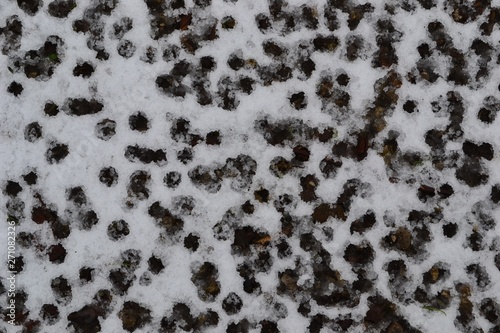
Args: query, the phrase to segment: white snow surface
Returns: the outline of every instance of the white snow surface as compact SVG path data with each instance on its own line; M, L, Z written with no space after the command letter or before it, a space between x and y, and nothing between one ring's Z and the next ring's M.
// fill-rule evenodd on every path
M293 32L284 32L278 19L266 33L258 29L255 18L260 12L270 16L268 1L215 1L204 9L187 0L184 9L164 10L169 15L192 13L192 25L154 40L150 23L152 17L144 0L120 0L109 15L102 15L104 48L109 54L109 60L99 60L86 41L90 35L73 31L73 23L100 0L80 0L66 18L55 18L48 13L49 0L33 15L25 13L14 0L0 2L0 28L15 14L22 23L22 37L18 48L0 55L0 204L3 221L16 217L16 237L31 232L37 240L28 246L16 245L16 260L23 257L24 269L16 275L16 290L27 293L28 320L40 320L38 331L0 320L0 332L79 332L67 317L90 303L100 289L111 290L112 300L108 315L98 317L101 332L126 332L120 313L127 301L135 302L151 311L151 319L134 332L161 332L162 318L170 316L175 303L187 303L194 317L210 309L218 314L218 324L196 329L205 332L226 332L227 326L247 318L252 324L249 332L264 332L262 320L275 322L280 332L312 332L310 319L319 313L331 319L320 332L343 332L334 320L347 317L354 322L345 332L384 332L396 318L404 318L413 329L422 332L490 332L500 321L488 320L480 308L487 297L500 304L499 229L500 210L490 197L493 187L500 182L500 135L498 119L486 124L476 116L488 96L499 98L498 26L487 37L479 28L499 2L493 0L478 19L463 24L453 21L451 5L437 0L434 9L426 10L416 1L406 1L415 8L408 12L399 1L372 1L373 11L366 13L354 31L347 26L348 14L336 8L340 28L329 32L324 14L328 1L288 1L287 11L306 5L314 9L319 22L316 30L298 26ZM315 280L313 263L321 259L301 246L301 234L312 233L331 257L330 265L350 287L361 268L374 286L364 292L351 291L350 298L359 300L356 305L319 305L307 291ZM365 130L367 115L377 99L376 83L393 70L401 79L396 102L385 109L385 126L369 139L367 154L361 159L336 156L342 163L333 177L326 177L320 164L336 144L345 141L356 147L357 134ZM216 68L208 74L208 89L214 96L212 103L201 106L193 89L183 97L166 95L156 84L157 77L168 73L182 59L196 67L203 55L215 58ZM249 187L234 187L234 178L224 178L215 192L194 183L190 173L197 165L222 167L227 159L248 154L257 164ZM62 39L60 62L49 79L28 78L23 69L10 71L13 59L40 48L52 34ZM325 142L312 138L272 145L255 124L266 117L271 124L296 118L313 128L334 128L334 136ZM462 86L447 79L451 58L436 49L427 27L435 20L442 22L456 49L465 54L471 74L470 82ZM461 138L447 140L440 152L433 151L424 138L429 129L445 130L450 122L447 95L451 90L460 94L464 107ZM470 187L455 174L467 158L462 150L465 141L492 144L493 158L476 157L489 176L480 185ZM226 62L236 50L261 66L282 62L293 70L291 79L264 85L257 72L247 65L235 72ZM398 62L386 67L376 67L372 61L378 49L376 24L381 19L390 20L401 37L393 44ZM311 215L321 203L335 204L349 179L358 179L361 185L343 219L331 215L323 224L312 220ZM310 44L318 34L338 37L336 50L310 53L316 67L309 78L295 65L301 41ZM122 296L114 290L108 274L121 265L120 254L129 249L139 250L141 261L133 272L134 282ZM255 80L252 93L235 92L239 103L232 111L223 108L217 95L219 79L226 75L234 79L245 75ZM415 245L418 222L429 231L429 239L412 255L384 244L386 237L400 228L411 230ZM345 91L351 96L347 108L325 104L317 93L320 81L328 75L334 79L343 72L350 77L346 87L334 84L332 92ZM212 300L202 300L191 276L205 261L215 265L220 291ZM421 79L412 84L407 77L421 57L416 48L423 43L429 44L439 77L434 83ZM246 292L238 268L245 260L252 266L258 252L270 252L271 268L254 274L261 291ZM36 194L70 226L70 235L57 240L48 222L34 223L31 209L42 205ZM249 226L269 236L269 245L251 244L251 256L240 255L233 247L234 229ZM213 131L220 132L220 146L199 142L194 146L173 137L171 128L180 117L189 121L192 133L204 136ZM274 157L294 158L293 148L300 144L309 148L310 159L280 178L269 170ZM194 55L181 46L182 37L201 28L209 17L218 19L216 40L201 41ZM79 224L75 206L68 198L68 190L80 186L88 199L83 209L92 209L98 217L98 223L87 229ZM395 317L376 326L365 319L371 305L369 298L378 295L395 304ZM122 39L132 41L137 51L128 59L117 51L120 40L111 36L113 24L125 16L133 19L133 27ZM184 221L183 229L173 234L165 231L147 211L156 202ZM417 151L424 158L413 167L394 157L391 167L384 159L384 140L397 133L398 155ZM487 77L475 81L477 55L470 48L475 38L493 44ZM167 162L145 163L125 157L128 145L165 150ZM102 111L77 117L63 109L68 97L101 101ZM128 198L130 178L139 169L150 174L147 199ZM374 259L358 267L344 259L348 245L368 244L374 251ZM284 194L293 195L294 203L286 211L296 222L292 235L286 235L274 201ZM415 299L416 288L425 289L431 299L444 289L450 293L449 303L439 313L423 307L436 304ZM278 291L281 273L298 267L300 292L294 296ZM393 260L405 261L407 281L399 290L390 280L386 265ZM317 178L316 200L301 201L301 177L311 174ZM235 224L224 239L217 238L215 227L230 208L236 212ZM52 290L51 281L62 275L71 286L71 300L65 304ZM356 34L366 40L360 56L351 62L346 56L346 40ZM129 234L116 242L108 236L108 225L121 218L129 224ZM288 54L278 61L265 53L262 44L271 39L288 48ZM350 231L352 223L369 211L374 213L377 223L362 233ZM116 134L106 141L96 136L96 125L106 118L116 122ZM236 315L227 314L221 303L231 291L241 297L243 306ZM49 162L45 156L54 141L68 146L69 154L58 162ZM437 263L443 263L449 270L444 279L425 285L424 275ZM128 118L139 111L145 114L150 124L146 132L132 131ZM100 170L111 166L118 171L118 183L108 187L99 180ZM48 247L60 243L68 253L62 263L49 262ZM43 304L55 304L60 311L58 320L50 324L40 313ZM464 328L459 322L460 306L467 299L472 302L472 318ZM474 263L483 267L490 282L482 286L466 268ZM96 68L89 78L73 75L73 67L88 60ZM308 106L298 111L289 101L291 94L304 91ZM0 228L0 256L4 264L7 259L7 223ZM32 142L26 139L26 126L35 121L41 126L42 135ZM433 165L433 154L459 156L440 170ZM158 274L150 274L147 260L154 254L166 267ZM163 177L173 170L182 174L178 188L167 187ZM166 60L161 55L169 45L179 45L178 59ZM184 247L184 238L191 234L199 237L199 248L193 251ZM407 221L412 210L436 214L419 222ZM43 110L47 100L59 105L59 114L50 117ZM434 188L435 195L422 200L417 197L422 184ZM87 283L78 277L81 267L94 268L92 280ZM474 230L482 236L480 249L472 249L468 240ZM291 255L279 257L277 245L285 239L291 247ZM179 151L191 147L193 158L185 164L176 157ZM223 29L220 21L229 14L237 21L233 30ZM194 199L194 209L186 213L179 202L184 196ZM475 212L479 210L493 219L493 226L485 228ZM453 195L443 199L437 192L444 183L453 187ZM8 182L17 182L23 190L14 196L6 192ZM156 60L150 64L143 59L149 46L156 49ZM402 109L406 100L415 100L418 110L410 114ZM457 234L449 238L442 230L449 223L457 224ZM297 309L303 299L310 301L310 313L304 315ZM254 191L269 190L269 201L260 203ZM3 263L0 275L3 286L8 290L8 270ZM7 90L14 80L24 88L18 96ZM38 176L36 184L29 185L23 177L33 170ZM240 208L247 200L256 208L252 214L243 213ZM466 298L458 290L459 283L470 285L471 294ZM9 299L6 292L0 294L0 308L5 311ZM430 103L442 100L443 110L435 113ZM181 82L189 86L196 77L188 75ZM144 273L152 278L149 284L140 282ZM277 312L275 304L284 305L285 314ZM5 29L0 43L8 44ZM393 16L386 8L394 6Z

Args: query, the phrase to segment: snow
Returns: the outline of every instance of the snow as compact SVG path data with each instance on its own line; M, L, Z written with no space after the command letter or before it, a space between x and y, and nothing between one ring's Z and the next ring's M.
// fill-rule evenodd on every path
M248 225L269 235L273 243L283 238L281 216L272 203L280 194L291 193L300 201L289 212L301 222L297 230L312 232L331 256L331 266L350 284L358 277L343 256L347 245L367 242L376 251L373 261L364 267L375 282L372 292L360 295L360 303L353 308L319 306L311 299L311 316L320 312L333 319L348 313L356 323L348 332L362 332L364 317L370 307L368 297L378 294L397 304L397 313L422 332L455 332L460 298L455 288L457 282L472 284L475 324L486 332L495 325L483 318L478 308L483 298L500 296L500 270L494 265L500 227L483 230L471 212L474 204L481 201L495 221L500 221L500 209L489 201L491 186L500 182L498 120L488 125L476 118L486 96L498 96L497 50L493 51L488 80L482 87L457 86L445 80L452 60L435 49L433 57L441 76L435 84L423 80L413 85L404 79L420 58L416 48L423 42L435 47L428 34L427 24L439 19L459 51L470 54L471 77L475 75L477 58L469 48L476 37L496 43L497 37L481 37L480 21L458 25L439 2L437 11L418 8L410 13L399 8L392 17L386 13L382 4L394 2L373 3L375 10L365 16L354 33L365 37L365 50L359 60L347 61L344 50L348 37L354 34L346 25L348 15L337 10L341 27L333 33L341 43L334 52L314 52L311 57L317 66L311 77L305 79L289 58L286 64L294 68L294 78L267 86L257 83L249 96L238 91L239 106L231 112L213 104L200 107L193 92L184 98L166 96L155 84L156 77L170 72L175 62L162 61L164 46L175 43L186 33L178 30L157 42L150 37L150 15L144 0L122 1L105 20L104 44L111 57L107 61L95 59L96 52L86 47L88 35L74 32L72 25L94 1L80 1L67 18L57 19L47 14L48 1L35 16L26 15L13 0L0 4L0 28L11 15L18 15L24 24L19 56L30 50L39 50L48 36L57 35L64 40L64 54L52 77L44 81L27 78L22 70L13 74L8 71L9 55L0 54L0 185L4 188L9 180L19 182L24 189L18 196L25 203L24 214L16 231L36 234L43 249L16 247L16 255L23 255L26 268L18 274L17 289L28 292L29 319L37 319L42 304L58 304L61 318L52 326L42 326L41 331L63 332L70 330L68 315L90 303L99 289L111 289L108 270L120 267L120 254L127 249L139 249L142 258L133 285L124 296L114 295L112 310L106 319L100 318L101 332L122 332L122 323L118 314L125 301L134 301L151 310L153 321L134 332L158 332L161 318L170 315L173 304L185 301L194 317L210 308L219 314L219 325L206 332L223 332L229 324L246 318L257 323L264 319L276 320L281 332L307 332L310 320L298 312L296 300L276 292L280 272L294 268L297 259L310 265L314 258L300 247L300 233L287 240L294 251L291 258L278 259L274 247L272 269L255 274L263 292L262 296L244 292L237 266L245 261L231 246L232 240L217 240L212 229L230 208L238 209L248 199L255 205L255 213L243 216L237 227ZM233 16L237 23L233 30L218 29L218 40L203 43L194 55L182 50L179 57L196 66L202 56L210 55L217 61L216 69L208 75L213 92L224 75L235 78L245 74L258 80L255 70L241 69L235 73L226 64L230 54L240 49L244 60L252 58L261 66L273 63L263 52L262 42L275 39L294 52L295 44L330 33L321 20L317 31L302 29L286 35L277 29L265 35L256 27L254 15L269 12L267 2L215 1L209 9L201 10L192 18ZM424 138L429 129L445 129L449 123L449 111L433 112L429 104L453 90L461 94L464 104L463 139L446 142L445 153L462 153L463 140L491 143L495 152L492 161L480 159L490 175L486 183L473 188L456 179L454 169L435 170L430 156L414 169L395 163L397 182L393 182L381 152L390 131L397 131L399 152L433 153ZM374 139L365 159L342 158L343 165L332 180L321 176L320 163L338 141L351 140L366 125L366 114L377 94L373 87L389 70L372 66L372 54L378 50L375 21L389 17L402 37L393 44L399 61L393 68L404 78L394 110L385 115L386 126ZM306 143L312 155L307 163L280 179L272 175L268 166L277 155L291 161L293 145L271 146L253 125L266 116L271 123L297 117L310 127L333 127L337 133L326 144L314 139ZM451 277L429 287L431 297L446 288L453 294L445 314L424 309L416 300L404 302L393 297L387 272L388 261L405 259L409 280L405 288L409 296L422 284L422 275L438 262L447 263ZM84 189L89 206L97 213L100 222L89 230L79 230L76 221L70 221L71 233L67 239L55 239L47 222L38 225L31 220L31 208L39 204L33 195L39 192L47 205L55 207L60 218L69 218L73 208L67 200L66 189L78 186ZM198 165L221 165L242 153L252 157L258 164L251 188L237 191L230 186L232 179L224 179L220 190L212 194L192 183L187 172ZM420 255L413 257L384 247L382 239L402 225L409 228L408 215L411 210L431 211L441 209L442 221L428 224L431 238ZM353 199L346 221L331 217L323 225L306 222L319 202L335 203L347 180L355 178L370 185ZM351 95L348 114L340 116L337 110L323 110L316 86L324 76L336 77L343 72L351 78L345 90ZM222 144L212 147L201 141L193 150L193 159L186 166L175 155L189 144L173 140L169 131L177 118L189 119L192 132L204 137L209 131L220 130ZM184 217L184 230L177 236L166 235L147 211L156 200L172 212L181 212L178 201L186 195L195 199L195 209ZM197 288L191 281L192 271L206 261L216 264L221 291L214 302L204 302L198 297ZM124 35L137 47L134 55L128 60L117 53L118 40L109 38L113 23L124 17L133 18L133 29ZM126 205L130 174L138 170L150 172L149 197L129 209ZM167 164L131 162L123 156L127 145L166 150ZM95 115L72 116L62 111L66 98L83 98L100 100L105 108ZM63 275L72 285L72 300L68 306L60 305L49 284L52 279ZM300 177L312 173L321 179L315 190L319 200L309 204L300 200ZM449 199L430 198L425 203L416 196L421 184L437 188L447 182L455 191ZM146 286L138 282L148 268L147 261L152 254L162 258L165 269ZM492 282L485 289L478 288L465 268L475 262L484 266ZM69 145L69 155L59 163L49 164L44 157L51 141ZM118 242L107 237L108 224L121 218L128 222L131 234ZM377 223L363 234L350 232L351 223L369 210L374 212ZM221 302L229 292L237 292L244 302L240 314L227 316ZM106 142L96 137L96 124L106 118L116 121L116 135ZM129 116L138 111L146 113L151 128L143 134L129 129ZM50 263L44 247L61 243L68 252L63 264ZM108 188L99 181L99 170L112 165L119 173L118 184ZM87 79L71 75L75 64L86 60L95 64L95 72ZM467 237L478 227L487 245L480 252L469 249ZM42 128L42 138L32 143L25 140L25 125L37 121ZM290 95L303 90L309 102L305 110L295 110L288 102ZM175 190L165 187L163 177L168 171L180 171L183 181ZM200 248L193 253L183 246L183 238L191 232L200 236ZM327 1L293 1L286 7L313 6L321 14ZM82 266L95 268L93 282L84 284L77 275ZM150 65L140 59L149 45L156 48L158 61ZM450 239L442 234L444 221L458 223L458 233ZM58 116L48 117L43 110L46 101L52 101L61 107ZM277 318L272 309L274 302L282 302L288 310L285 318ZM258 203L253 194L262 187L270 191L268 203ZM2 219L7 220L9 196L4 190L0 200ZM38 175L37 185L28 186L21 178L33 169ZM6 91L13 80L25 88L19 97ZM310 268L299 277L298 286L309 283L315 278ZM411 114L402 110L405 100L416 100L418 110ZM0 332L21 332L23 327L1 322ZM334 239L328 240L322 228L332 227ZM0 257L7 258L7 246L1 245ZM4 268L0 273L4 287L7 272ZM8 228L2 227L0 234L5 239ZM182 83L189 85L194 79L187 77ZM4 308L7 298L5 293L0 299Z

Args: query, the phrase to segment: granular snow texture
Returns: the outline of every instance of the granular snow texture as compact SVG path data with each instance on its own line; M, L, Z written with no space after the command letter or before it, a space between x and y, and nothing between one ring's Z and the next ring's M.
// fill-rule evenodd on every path
M0 3L0 169L1 209L0 332L268 332L381 332L385 333L448 332L500 333L500 168L499 155L500 3L492 0L392 0L363 2L359 0L223 0L5 0Z

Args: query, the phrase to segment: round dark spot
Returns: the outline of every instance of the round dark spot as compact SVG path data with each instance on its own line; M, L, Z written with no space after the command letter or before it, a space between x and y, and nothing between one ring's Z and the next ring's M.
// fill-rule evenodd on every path
M58 163L66 157L69 153L69 148L67 145L55 142L52 142L47 150L45 154L46 160L51 164Z
M308 148L304 146L300 145L293 147L294 159L301 162L305 162L309 160L310 154L310 152Z
M495 184L494 186L493 184L490 194L490 199L493 203L497 204L500 203L500 184Z
M42 137L42 128L39 124L38 122L32 122L25 127L24 136L27 141L32 143L36 141Z
M231 16L225 16L221 21L221 25L223 29L230 30L234 28L236 24L236 23L235 19Z
M349 84L350 80L349 76L347 74L343 73L343 74L338 75L336 79L337 83L342 86L347 86Z
M124 330L131 332L143 327L152 320L151 311L135 302L128 301L124 303L123 307L118 314L118 316L122 322L122 326Z
M51 101L47 101L44 107L44 111L46 115L51 116L49 117L56 116L59 112L59 108L55 103Z
M32 171L27 174L23 176L23 178L28 185L32 185L36 184L38 176L37 175L34 171Z
M464 160L464 164L456 169L455 175L458 180L462 181L470 187L476 187L480 185L484 184L488 181L489 177L485 169L479 160L475 158L469 158Z
M242 209L244 213L250 215L254 213L255 207L248 199L242 206Z
M270 18L267 16L263 14L258 14L255 18L255 20L260 31L263 32L267 31L271 26Z
M184 245L185 247L195 253L199 246L199 241L200 237L195 235L192 233L189 234L189 235L184 238Z
M496 118L496 112L495 112L488 108L482 108L478 111L477 118L480 120L484 123L490 124L493 123Z
M409 100L405 102L403 106L403 110L410 114L418 110L416 110L417 105L415 101L411 100Z
M343 164L341 160L330 156L326 156L320 163L319 168L325 178L333 178L336 176L338 169L340 169L341 168Z
M218 131L213 131L208 133L207 133L205 141L207 145L220 145L221 141L220 136L220 132Z
M112 37L119 39L123 38L124 35L133 28L133 21L131 18L127 17L123 17L118 21L113 24L113 29L111 33Z
M149 121L144 113L139 111L135 113L129 117L129 123L130 129L135 130L140 132L144 132L148 130L149 128Z
M180 173L176 171L171 171L166 174L164 178L164 183L167 187L171 188L175 188L178 187L181 181L181 177L182 177L181 173Z
M230 292L224 299L222 303L222 307L227 314L229 315L233 315L238 313L241 309L243 305L242 299L235 293L234 292Z
M268 202L269 198L269 191L266 189L262 188L260 189L255 191L254 194L255 199L261 203Z
M228 60L227 63L230 68L236 71L240 69L244 66L245 62L243 58L241 56L241 52L235 52L230 55Z
M140 59L146 63L151 64L155 63L157 60L157 50L155 47L149 46L143 54Z
M369 245L358 245L350 244L346 249L344 255L344 259L348 262L353 265L365 265L373 261L374 255L375 254L373 248Z
M216 67L216 63L213 57L209 56L205 56L200 58L200 66L202 70L208 72L214 70Z
M271 57L277 58L285 54L286 54L287 50L282 46L275 42L270 40L269 40L267 41L266 41L262 44L263 48L265 54Z
M64 262L67 252L65 249L61 244L56 244L58 245L53 245L48 248L48 253L49 259L51 262L59 264Z
M151 272L156 275L160 273L165 267L161 259L153 255L148 260L148 267Z
M207 302L214 301L220 292L220 283L218 280L218 270L216 266L212 263L208 262L204 262L197 270L193 270L191 280L196 286L198 291L198 295L201 300Z
M14 258L14 262L15 262L13 269L10 270L17 272L15 273L19 273L23 271L25 264L23 256L18 256Z
M117 47L118 54L124 58L129 59L127 58L131 58L134 54L136 50L136 46L129 40L124 39L120 41Z
M7 91L17 97L18 96L21 94L23 90L23 86L19 83L15 81L14 81L8 86Z
M149 172L142 170L136 170L131 174L129 183L127 191L129 197L137 198L139 200L144 200L149 198L150 192L148 185L151 180L151 176Z
M168 62L174 60L178 58L181 50L179 46L175 45L167 45L164 50L163 53L163 60Z
M82 282L91 282L93 278L94 274L94 269L89 267L84 267L79 270L79 277Z
M75 77L80 76L81 76L84 78L89 78L92 74L94 72L94 68L92 64L89 62L84 62L82 63L77 65L73 70L73 74Z
M21 9L27 14L31 16L34 16L43 5L43 2L40 0L18 0L17 3L20 9Z
M48 11L51 16L59 18L66 18L73 9L76 8L77 4L75 0L56 0L49 3L48 7Z
M193 149L191 148L185 148L183 149L177 153L177 157L179 161L180 161L184 164L188 164L193 158Z
M53 325L54 324L60 319L59 310L57 306L53 304L44 304L41 308L40 312L40 316L43 320L45 322L49 325Z
M128 223L123 220L115 220L108 226L107 233L108 237L112 240L117 241L127 236L130 232L128 225Z
M102 140L107 141L113 137L116 133L116 123L114 120L108 119L104 119L96 124L95 131L97 137Z
M479 231L475 230L473 230L471 234L467 237L467 242L469 247L474 251L479 251L483 250L484 246L483 241L483 236Z
M22 191L22 187L19 184L19 183L12 181L7 181L7 183L5 187L4 192L8 195L13 197L17 196L18 193Z
M306 108L307 106L307 100L306 96L304 92L298 92L293 94L289 97L289 101L292 106L297 110L301 110Z
M66 305L67 304L71 301L72 297L72 289L67 279L62 276L60 276L53 279L52 279L51 283L51 287L56 297L56 301L59 303Z
M108 167L101 169L99 173L99 181L109 187L116 185L118 182L118 173L116 169L112 167Z

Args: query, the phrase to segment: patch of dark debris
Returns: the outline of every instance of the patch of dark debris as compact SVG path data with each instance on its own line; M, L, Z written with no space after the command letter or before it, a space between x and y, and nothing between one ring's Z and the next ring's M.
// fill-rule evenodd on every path
M56 101L47 98L37 111L42 118L25 120L20 130L26 145L42 147L44 162L51 170L66 164L78 149L49 131L51 121L62 118L77 121L93 120L91 132L101 145L115 145L118 138L128 134L139 139L121 146L120 160L101 165L93 175L102 191L122 191L125 212L145 213L144 220L120 215L106 220L92 194L96 189L75 183L62 190L60 203L42 191L47 174L33 168L23 170L22 177L5 179L1 183L7 217L23 230L16 235L20 251L13 267L21 277L30 269L30 250L51 267L64 268L72 254L71 236L100 231L111 244L128 245L148 223L158 232L150 238L168 246L179 246L189 259L189 276L185 282L204 305L185 299L174 299L159 318L147 299L133 299L130 291L153 284L175 269L163 251L149 252L124 246L108 268L83 266L75 276L63 270L44 282L55 296L35 310L28 307L26 290L16 292L16 322L24 332L38 332L63 320L74 332L101 332L103 323L114 311L124 331L201 332L211 329L223 332L283 332L282 324L295 310L307 323L307 332L421 332L421 323L410 322L402 308L416 305L424 311L458 311L453 323L460 332L486 332L479 324L487 320L491 332L500 332L500 302L492 292L500 265L500 242L491 236L498 229L495 213L500 203L500 189L494 171L498 142L467 131L464 122L473 122L477 128L491 130L496 124L500 101L491 90L471 107L464 91L480 91L491 82L493 69L500 61L492 36L500 23L500 10L488 1L422 0L385 4L382 17L374 4L345 0L327 0L320 6L308 3L296 7L281 0L269 0L266 11L248 14L263 40L254 46L263 56L257 59L237 46L216 57L210 54L213 42L230 34L240 34L243 24L235 14L213 17L211 0L143 0L148 14L149 45L145 47L133 38L139 23L133 16L114 17L119 0L93 0L84 8L75 0L17 0L17 7L32 20L45 11L55 22L69 20L74 34L83 35L92 55L65 66L67 42L53 34L35 43L33 49L24 48L25 25L20 15L10 15L0 27L0 39L6 68L13 76L2 89L16 104L33 91L32 85L50 81L60 70L82 83L91 84L105 62L116 58L129 63L138 58L148 66L163 60L162 70L151 75L151 85L168 104L193 99L205 112L217 107L234 116L245 98L254 98L256 90L282 88L282 83L307 82L287 90L284 116L261 114L247 125L252 134L277 152L265 166L253 150L219 157L233 137L221 127L200 130L188 115L177 114L159 123L147 106L126 110L121 118L92 88L90 96L70 95ZM391 212L380 213L372 199L383 191L365 180L364 169L354 176L341 178L354 164L366 167L373 155L381 158L390 186L401 186L420 208L404 207L397 217ZM422 40L414 46L415 62L403 70L400 46L407 36L394 14L419 11L442 10L451 20L440 18L426 23ZM364 62L379 72L370 97L359 111L353 108L359 76L344 69L319 72L323 57L349 63ZM394 115L414 120L429 116L440 118L440 125L428 127L419 139L428 152L405 150L405 133L391 127ZM203 221L199 198L179 192L189 186L202 197L219 195L222 190L232 191L242 199L215 221ZM437 241L459 242L464 250L485 257L453 268L446 260L427 261ZM233 274L237 280L231 287L223 286L227 272L210 253L210 241L224 243L235 261ZM445 212L464 189L475 194L465 217L454 218ZM75 296L83 284L88 287L103 277L108 285L75 309ZM480 34L467 45L459 45L451 30L477 23ZM444 82L449 86L439 96L428 101L402 93L423 87L432 88ZM304 120L315 107L331 119L325 126ZM248 315L249 300L258 300L266 312L266 319ZM207 148L215 158L202 164L199 158ZM207 234L192 225L198 219L209 225ZM164 140L145 141L160 127ZM274 184L262 182L262 172L271 174ZM379 283L386 280L389 294L381 294ZM374 262L384 257L382 271L375 271ZM263 210L271 212L269 220L261 223ZM296 190L279 192L283 182ZM276 278L272 287L265 283L271 274ZM341 227L350 238L338 239ZM324 189L337 181L333 194ZM459 281L452 274L458 269L463 271ZM361 31L373 30L373 41ZM380 229L385 230L378 240L373 235ZM120 162L132 167L126 173ZM275 221L279 231L270 232ZM367 311L358 312L363 301ZM0 295L7 290L0 282Z

